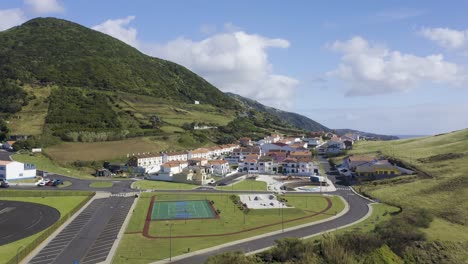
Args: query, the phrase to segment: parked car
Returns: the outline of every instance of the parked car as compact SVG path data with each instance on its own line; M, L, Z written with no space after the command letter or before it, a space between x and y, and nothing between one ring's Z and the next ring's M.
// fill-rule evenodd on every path
M49 180L44 184L47 186L52 186L54 184L54 180Z
M7 181L3 180L0 182L0 188L8 188L9 187L9 183Z
M62 180L58 179L54 179L56 180L53 180L52 186L56 186L59 185L64 184Z
M41 187L45 186L45 181L41 180L37 182L36 181L36 186Z

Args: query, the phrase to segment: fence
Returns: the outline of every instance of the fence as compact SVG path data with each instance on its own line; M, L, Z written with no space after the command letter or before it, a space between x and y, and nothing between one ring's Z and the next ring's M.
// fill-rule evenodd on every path
M29 254L55 231L72 216L93 197L96 193L84 192L62 192L64 193L68 193L68 195L46 195L49 196L85 196L84 193L87 193L87 198L81 202L76 206L68 213L47 229L29 244L23 248L12 258L4 264L13 264L18 263ZM48 191L32 191L33 192L44 193ZM35 196L25 196L28 197L37 197ZM54 191L48 193L56 193ZM10 194L9 197L13 197ZM40 195L36 196L40 198ZM73 193L78 193L74 195ZM3 197L3 190L2 195ZM13 196L18 197L19 196Z

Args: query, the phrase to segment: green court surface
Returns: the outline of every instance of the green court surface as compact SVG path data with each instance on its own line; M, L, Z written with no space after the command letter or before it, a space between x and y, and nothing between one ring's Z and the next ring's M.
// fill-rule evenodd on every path
M211 218L216 218L216 213L214 212L212 207L207 200L192 200L190 201L158 201L154 202L152 210L151 219L154 220L177 220L190 219Z

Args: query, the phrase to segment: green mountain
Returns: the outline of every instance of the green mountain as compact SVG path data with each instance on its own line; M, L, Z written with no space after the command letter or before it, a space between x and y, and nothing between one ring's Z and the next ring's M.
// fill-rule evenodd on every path
M184 67L172 62L148 56L115 38L69 21L53 18L37 18L0 33L0 95L0 118L9 120L8 127L10 134L34 135L41 138L40 142L52 135L55 141L46 140L47 144L34 143L43 146L57 143L57 138L63 141L82 142L106 141L145 136L157 136L156 141L173 139L184 147L232 141L237 137L248 135L255 139L275 131L300 135L305 130L329 130L315 122L296 114L288 113L264 106L254 107L225 94L196 74ZM218 131L191 131L195 123L219 127Z
M231 93L225 93L229 96L237 101L247 109L254 109L261 112L267 113L278 118L291 125L297 128L309 131L331 131L330 129L315 121L309 118L299 114L290 112L283 111L278 109L266 106L262 104L257 101L243 97L239 95Z
M235 102L205 80L184 67L172 62L148 56L140 52L136 49L114 38L72 22L54 18L37 18L29 21L20 26L0 32L0 79L20 80L25 83L50 84L71 87L84 87L104 91L119 91L150 96L188 103L196 100L208 104L224 108L235 108Z
M384 135L371 133L365 132L360 131L351 129L334 129L334 130L338 135L342 136L348 133L359 134L357 135L364 136L369 138L373 138L379 140L395 140L399 139L399 137L390 135Z

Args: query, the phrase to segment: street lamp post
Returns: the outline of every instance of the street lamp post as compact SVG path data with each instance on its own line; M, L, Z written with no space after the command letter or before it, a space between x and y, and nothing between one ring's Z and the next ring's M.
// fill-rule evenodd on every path
M281 210L282 224L282 232L284 232L284 220L283 207L284 203L282 201L281 206Z
M169 222L167 224L169 227L169 251L170 255L169 260L171 263L172 259L172 229L173 223Z

